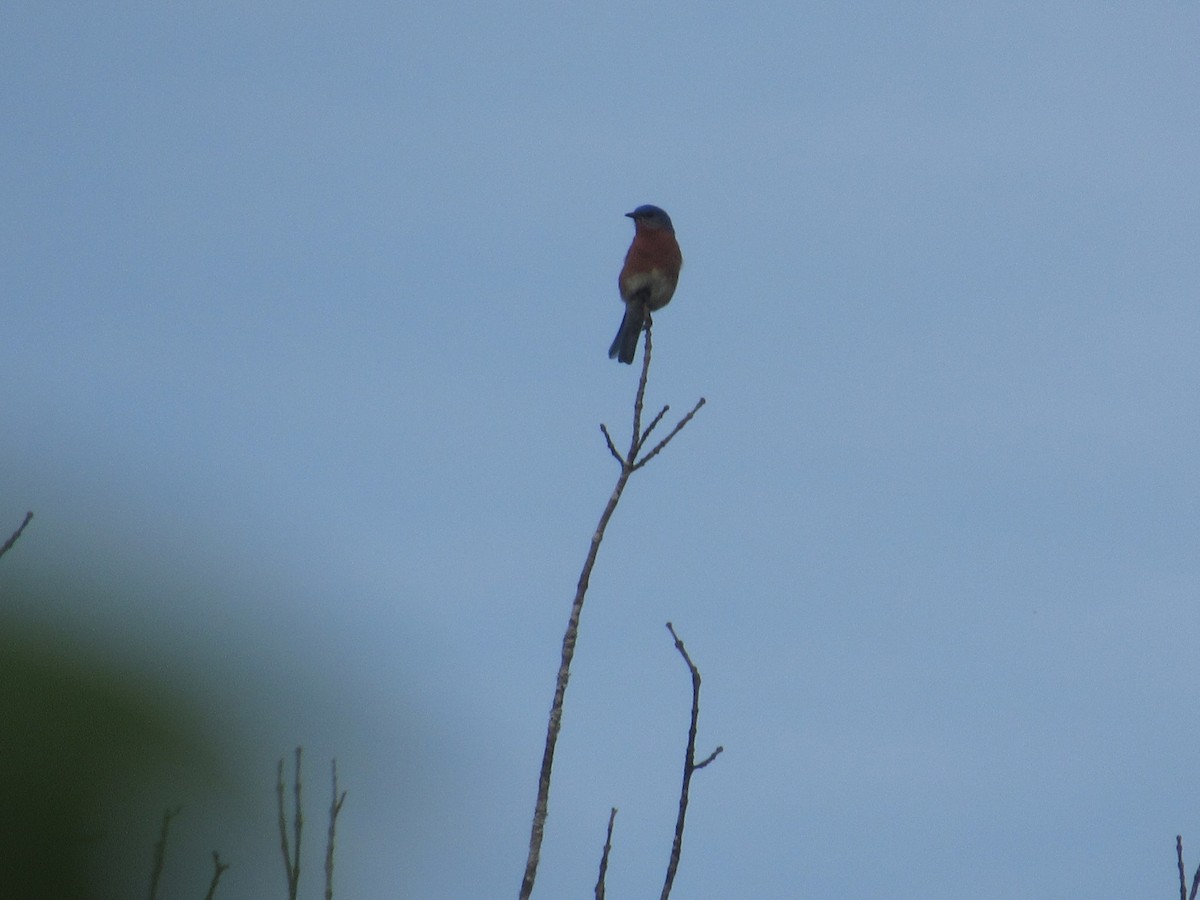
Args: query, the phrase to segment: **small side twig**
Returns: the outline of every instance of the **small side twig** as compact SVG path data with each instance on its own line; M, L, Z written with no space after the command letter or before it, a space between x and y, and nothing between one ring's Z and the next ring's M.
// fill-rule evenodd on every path
M149 900L156 900L159 882L164 865L166 844L171 821L181 812L182 806L164 811L159 838L153 846L153 858L151 876L149 888Z
M606 838L600 862L598 880L595 887L595 900L605 900L605 880L612 843L612 838L615 819L618 811L616 807L611 807L607 828Z
M218 852L214 850L212 854L214 866L214 870L209 889L204 900L213 900L218 884L223 873L229 868L229 864L221 863Z
M617 449L607 429L606 425L602 423L601 425L601 429L606 441L609 451L620 464L624 465L624 459Z
M667 900L670 894L680 859L691 778L695 771L706 766L724 751L720 745L699 764L695 763L695 747L698 724L701 677L698 669L690 657L683 643L676 633L671 622L665 625L674 639L676 648L683 658L690 672L692 683L692 708L676 826L670 859L660 900Z
M670 405L664 405L663 407L650 423L643 431L638 441L638 450L640 451L657 425L659 424L665 415L670 409Z
M11 536L7 539L3 545L0 545L0 557L9 551L19 538L32 519L34 515L32 511L27 512L21 524Z
M281 841L281 847L287 880L289 900L296 900L300 870L300 854L302 827L303 823L301 804L301 771L302 748L298 746L295 751L295 765L293 789L295 806L293 823L294 837L294 847L289 848L288 830L285 809L284 762L282 758L278 761L276 788L278 812L278 825Z
M338 787L336 758L331 764L332 797L329 812L329 819L325 863L326 880L325 885L325 900L331 900L333 893L333 881L336 822L347 794L344 790L339 794Z

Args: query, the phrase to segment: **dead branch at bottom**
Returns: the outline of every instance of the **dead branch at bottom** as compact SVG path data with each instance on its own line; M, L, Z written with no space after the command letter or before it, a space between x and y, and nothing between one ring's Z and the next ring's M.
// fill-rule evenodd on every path
M670 859L660 900L668 900L680 860L691 778L695 771L705 767L724 751L720 745L698 764L695 760L695 749L698 724L701 677L698 669L690 657L683 643L676 633L671 622L665 624L674 639L676 648L683 658L690 672L692 683L692 707L675 833Z

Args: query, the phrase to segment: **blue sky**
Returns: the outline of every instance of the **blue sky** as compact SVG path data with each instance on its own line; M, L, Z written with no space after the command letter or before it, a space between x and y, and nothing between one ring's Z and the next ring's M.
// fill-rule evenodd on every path
M197 799L178 823L176 888L199 890L213 846L231 861L225 897L281 887L271 816L274 759L304 743L317 796L328 757L337 755L345 789L338 893L348 896L516 896L561 634L586 546L616 476L597 424L625 435L636 373L605 358L621 314L615 283L635 205L655 202L672 214L686 261L676 298L657 318L650 405L709 403L663 457L635 476L600 552L571 683L537 897L589 893L610 805L619 807L609 895L638 897L659 889L669 849L689 700L688 678L662 623L673 621L705 676L700 749L727 748L696 780L676 897L829 897L857 881L903 897L1026 897L1166 895L1174 889L1173 835L1200 849L1193 700L1200 572L1199 267L1200 12L1195 4L481 4L405 4L9 5L0 39L1 522L38 514L0 577L76 585L95 600L8 611L9 619L105 647L122 664L202 696L236 766L261 796ZM126 841L140 886L157 813Z

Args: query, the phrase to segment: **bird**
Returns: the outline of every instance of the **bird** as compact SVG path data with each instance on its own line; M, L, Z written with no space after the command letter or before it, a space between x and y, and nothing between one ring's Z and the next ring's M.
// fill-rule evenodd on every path
M650 313L664 307L671 299L676 288L682 264L682 256L669 215L656 205L642 205L625 215L634 220L635 232L618 279L619 292L625 307L622 323L609 349L609 358L632 365L642 328L650 322Z

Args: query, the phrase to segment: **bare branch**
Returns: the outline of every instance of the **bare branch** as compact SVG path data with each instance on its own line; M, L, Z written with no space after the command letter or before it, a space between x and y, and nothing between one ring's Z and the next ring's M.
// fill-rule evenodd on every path
M158 841L154 844L152 868L149 890L149 900L156 900L159 882L164 865L167 840L170 823L181 811L182 807L175 807L164 812Z
M533 890L548 811L548 799L555 748L561 725L564 700L577 639L581 613L591 575L604 534L632 470L624 463L617 482L593 534L577 586L562 644L561 658L548 723L545 747L540 771L537 796L531 830L530 846L520 894L521 900L528 900Z
M213 900L219 882L222 874L229 868L229 865L221 863L218 852L214 850L212 853L214 865L214 873L205 900Z
M332 793L330 806L325 863L326 884L325 889L325 900L331 900L333 893L333 882L336 823L346 796L344 791L339 794L338 787L336 759L331 764Z
M16 530L0 548L0 556L2 556L12 548L34 516L33 511L28 511L25 516L21 524Z
M526 900L531 896L540 859L540 853L548 810L548 800L555 750L561 726L564 700L577 639L582 608L601 542L628 480L634 471L663 449L670 440L695 414L704 401L700 402L651 453L644 462L638 463L637 457L648 435L667 412L666 406L643 433L641 426L649 369L652 357L651 324L647 321L645 329L645 345L642 368L633 406L633 424L628 454L621 456L606 426L600 425L609 450L621 467L616 483L591 539L577 586L562 644L561 658L548 722L545 746L540 770L526 866L519 897Z
M1180 900L1188 900L1187 895L1187 886L1181 835L1177 835L1176 840L1177 862L1180 887Z
M595 889L595 900L604 900L605 894L605 880L612 843L612 838L615 818L618 811L616 807L611 807L607 828L606 838L600 863L598 880Z
M690 672L692 683L692 704L689 730L674 840L665 880L660 900L668 900L679 863L689 796L690 781L695 771L708 765L724 750L720 746L702 762L698 766L695 762L695 747L699 713L699 699L701 683L700 673L674 629L672 623L668 622L666 626L674 639L676 648L683 658Z

